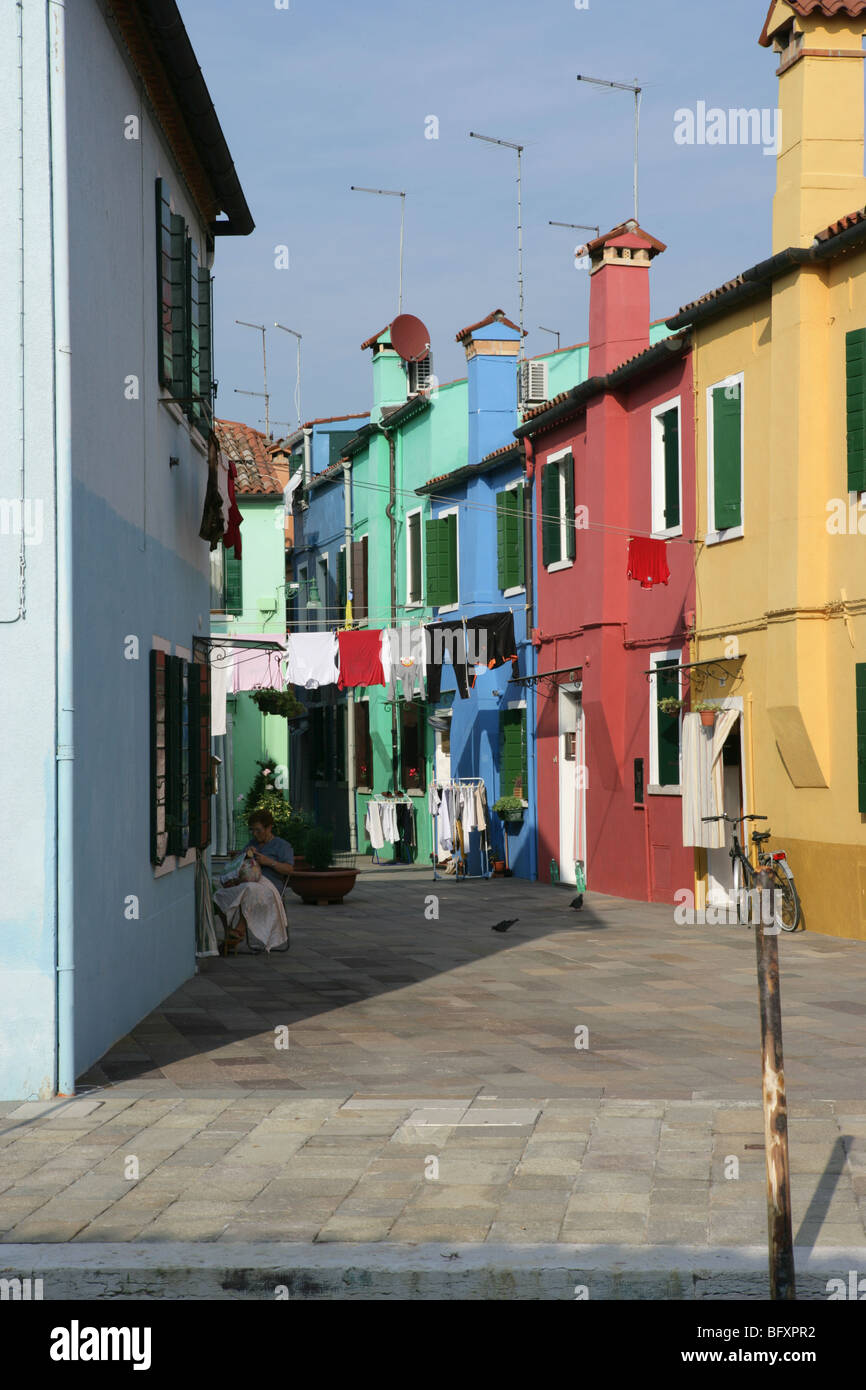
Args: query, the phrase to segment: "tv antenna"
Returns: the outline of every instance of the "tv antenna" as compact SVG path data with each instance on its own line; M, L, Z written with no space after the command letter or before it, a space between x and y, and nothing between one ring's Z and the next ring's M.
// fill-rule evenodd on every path
M401 202L400 250L399 255L399 276L398 315L402 312L404 242L405 208L406 191L370 188L352 185L349 191L359 191L374 195L399 197Z
M538 331L543 331L552 335L556 336L557 342L557 352L560 348L560 331L538 325Z
M639 128L641 97L642 89L637 80L632 84L601 79L578 74L577 82L588 82L594 85L620 90L631 91L634 95L635 106L634 123L634 216L635 222L639 222L638 203Z
M524 291L523 268L522 223L522 154L525 146L522 144L484 135L474 132L469 132L470 138L474 138L493 144L515 150L517 154L517 218L519 321L521 336L519 357L524 358Z
M295 393L295 405L298 422L298 431L302 427L300 396L301 388L301 346L302 334L275 321L274 326L295 336L297 340L297 373Z
M265 325L258 325L244 321L236 320L237 325L250 327L262 333L263 370L263 380L264 388L263 392L245 391L235 387L235 393L263 397L265 402L265 412L266 434L270 438L269 404L270 398L267 387L266 335Z

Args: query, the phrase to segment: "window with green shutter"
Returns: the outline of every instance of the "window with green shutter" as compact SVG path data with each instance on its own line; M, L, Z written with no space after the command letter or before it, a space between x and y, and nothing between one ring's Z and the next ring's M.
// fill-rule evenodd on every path
M515 795L527 800L528 784L526 722L526 709L503 710L500 715L500 796Z
M170 191L165 180L156 179L156 226L158 342L158 378L161 385L171 389L173 377L172 330L173 318L172 229L172 217L170 205Z
M455 512L444 517L425 522L426 562L426 590L427 604L433 607L449 606L458 603L457 538L457 516Z
M407 519L408 542L407 555L407 603L420 603L422 599L422 548L421 533L422 517L420 512L416 512L409 515Z
M498 577L499 589L506 590L523 586L525 582L523 512L524 484L520 483L516 488L507 489L496 494Z
M656 663L655 696L657 771L657 786L675 786L680 784L680 716L678 712L668 713L659 709L659 703L666 698L680 699L678 668L680 662L675 658Z
M150 755L151 770L150 815L151 862L156 865L162 864L167 854L166 798L167 790L167 750L166 746L167 704L166 653L152 649L150 656Z
M664 475L664 524L666 529L679 527L681 519L679 442L679 410L675 407L663 414L661 419L663 439Z
M342 625L345 607L347 602L347 578L346 551L344 546L337 554L337 602L339 610L338 617Z
M866 328L846 333L847 478L848 492L866 492Z
M721 531L742 525L742 385L723 385L713 390L713 514L714 530Z
M856 688L857 751L858 799L859 813L866 815L866 663L859 663L855 665Z
M188 669L189 737L189 846L203 850L210 842L210 814L212 789L211 764L210 670L207 664L191 663Z
M213 414L212 345L212 289L210 272L199 264L197 276L198 335L198 370L200 403L197 407L197 413L204 428L211 429Z
M224 613L240 616L243 610L242 562L231 549L225 549L224 554Z
M560 470L563 477L563 523L565 543L565 559L574 560L576 551L575 522L574 465L572 456L568 455L560 464Z
M560 471L558 463L548 463L542 468L541 479L541 499L542 557L544 566L549 566L562 560L561 531Z
M209 427L212 416L212 337L211 278L207 269L199 263L198 250L191 240L183 216L171 211L170 191L165 180L156 179L157 306L158 322L158 379L172 394L192 423L202 427Z

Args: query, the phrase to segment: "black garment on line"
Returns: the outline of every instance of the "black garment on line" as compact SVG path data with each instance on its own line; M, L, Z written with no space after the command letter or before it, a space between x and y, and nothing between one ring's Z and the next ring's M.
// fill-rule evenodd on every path
M399 803L396 808L397 825L400 841L409 848L415 848L414 817L412 808L404 803Z
M486 635L486 665L488 669L495 669L510 661L512 662L512 679L519 674L514 627L513 613L510 609L503 612L497 612L472 618L467 621L467 631L484 631ZM470 643L470 649L478 651L478 644ZM472 684L474 688L477 677L473 675Z
M427 662L427 699L432 702L438 701L441 689L442 657L446 648L451 656L460 698L467 698L469 691L468 673L463 619L426 626ZM440 658L437 663L433 659L437 652Z

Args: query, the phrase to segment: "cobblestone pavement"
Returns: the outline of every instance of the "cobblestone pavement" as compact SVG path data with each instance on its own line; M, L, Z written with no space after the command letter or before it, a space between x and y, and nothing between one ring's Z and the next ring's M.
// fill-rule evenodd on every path
M433 883L419 872L364 874L342 908L297 908L291 920L292 950L285 956L204 960L201 972L106 1054L84 1079L76 1101L0 1104L0 1241L14 1243L148 1241L562 1242L726 1248L761 1244L766 1232L754 939L744 927L677 927L670 909L589 895L583 912L570 910L568 891L517 882ZM780 939L795 1227L800 1248L866 1248L866 1001L866 947L804 934ZM492 932L492 924L515 918L508 933Z

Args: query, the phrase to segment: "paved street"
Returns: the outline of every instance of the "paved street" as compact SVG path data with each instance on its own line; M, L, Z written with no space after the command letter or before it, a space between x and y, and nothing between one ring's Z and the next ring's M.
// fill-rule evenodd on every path
M200 1241L496 1242L718 1248L761 1246L766 1232L753 935L744 927L676 927L670 909L589 896L583 912L570 910L570 892L516 881L433 884L416 871L364 874L343 908L296 908L289 955L205 960L200 974L122 1041L82 1081L79 1099L64 1103L7 1103L0 1108L0 1239L9 1243ZM866 1248L866 1100L864 1096L866 949L861 944L805 935L780 940L796 1236L800 1249ZM433 891L439 897L439 920L424 918ZM517 917L506 934L490 927Z

